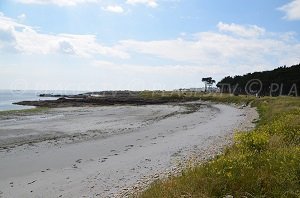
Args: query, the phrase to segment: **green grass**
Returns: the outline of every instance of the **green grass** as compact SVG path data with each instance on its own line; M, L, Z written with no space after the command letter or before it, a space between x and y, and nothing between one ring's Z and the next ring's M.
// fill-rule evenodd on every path
M257 107L260 117L257 127L251 132L236 132L234 145L226 149L223 154L208 162L183 171L181 176L156 181L146 190L139 195L139 197L146 198L154 197L159 198L188 197L222 197L229 195L236 197L300 197L300 99L291 97L279 97L275 98L269 97L258 98L242 96L218 95L203 95L199 97L203 100L209 100L219 102L240 103L251 103L251 105Z
M145 92L141 92L140 95L143 98L148 99L161 100L165 100L169 102L173 102L188 101L193 101L198 100L200 99L200 95L199 93L191 92L184 93L180 92L176 92L164 91L165 92L159 91L161 92L143 91Z
M19 115L32 114L41 113L46 111L50 108L42 107L38 107L29 109L16 110L0 111L0 116L4 116Z
M200 99L204 101L211 101L225 103L245 104L247 105L252 101L256 98L253 96L234 96L229 94L225 94L215 93L207 94L199 92L180 92L172 91L174 92L168 91L161 92L163 91L156 92L146 91L145 91L140 93L140 96L144 98L151 99L166 99L172 101L188 100L191 101L200 100Z

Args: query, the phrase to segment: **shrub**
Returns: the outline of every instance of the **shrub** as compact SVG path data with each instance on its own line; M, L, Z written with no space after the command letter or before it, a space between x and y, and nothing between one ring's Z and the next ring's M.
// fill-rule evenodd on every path
M139 197L162 197L166 198L177 197L223 197L227 195L231 195L235 197L279 197L288 198L293 197L297 198L300 197L300 102L299 98L284 97L272 98L268 97L256 99L239 96L233 96L233 99L228 96L214 96L210 95L203 98L220 102L230 102L234 101L241 103L251 100L252 105L258 108L260 116L260 120L255 130L248 132L240 132L235 135L235 144L226 150L224 154L217 157L209 162L184 171L181 176L170 178L164 181L159 181L150 186L150 188L143 192Z

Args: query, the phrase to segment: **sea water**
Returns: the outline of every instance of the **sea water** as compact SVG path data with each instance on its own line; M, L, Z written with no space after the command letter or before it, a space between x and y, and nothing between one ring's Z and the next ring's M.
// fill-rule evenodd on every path
M34 108L34 107L29 106L15 105L12 103L17 102L23 101L40 100L54 100L58 98L53 97L39 97L39 94L62 94L67 95L83 93L82 91L49 91L25 90L0 90L0 111L12 110L16 110Z

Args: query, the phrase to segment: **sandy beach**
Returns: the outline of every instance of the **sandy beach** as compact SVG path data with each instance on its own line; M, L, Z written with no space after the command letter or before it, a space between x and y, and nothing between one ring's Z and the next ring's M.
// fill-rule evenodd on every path
M235 129L247 130L255 126L252 121L258 117L255 110L248 107L240 108L228 105L199 102L192 102L173 105L116 106L102 107L80 107L58 108L34 115L12 116L0 116L0 197L117 197L124 196L131 191L145 187L150 182L158 178L164 177L169 174L176 174L187 161L194 157L205 160L221 152L223 147L230 144L232 135Z

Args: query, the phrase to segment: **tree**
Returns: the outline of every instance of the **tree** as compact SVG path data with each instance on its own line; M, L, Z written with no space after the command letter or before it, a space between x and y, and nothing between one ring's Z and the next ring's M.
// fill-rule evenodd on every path
M207 85L210 89L211 87L216 81L211 78L213 77L208 77L206 78L202 78L202 82L206 83L205 84L205 92L207 92Z
M259 84L252 84L251 88L254 92L251 93L253 94L257 93L262 96L271 96L290 95L299 96L300 92L300 63L292 66L288 67L286 65L269 71L265 71L250 73L240 76L240 75L232 77L228 76L222 79L217 85L220 89L222 93L231 93L235 92L238 94L251 94L249 85L250 86L249 82L256 80L253 82L259 82Z

